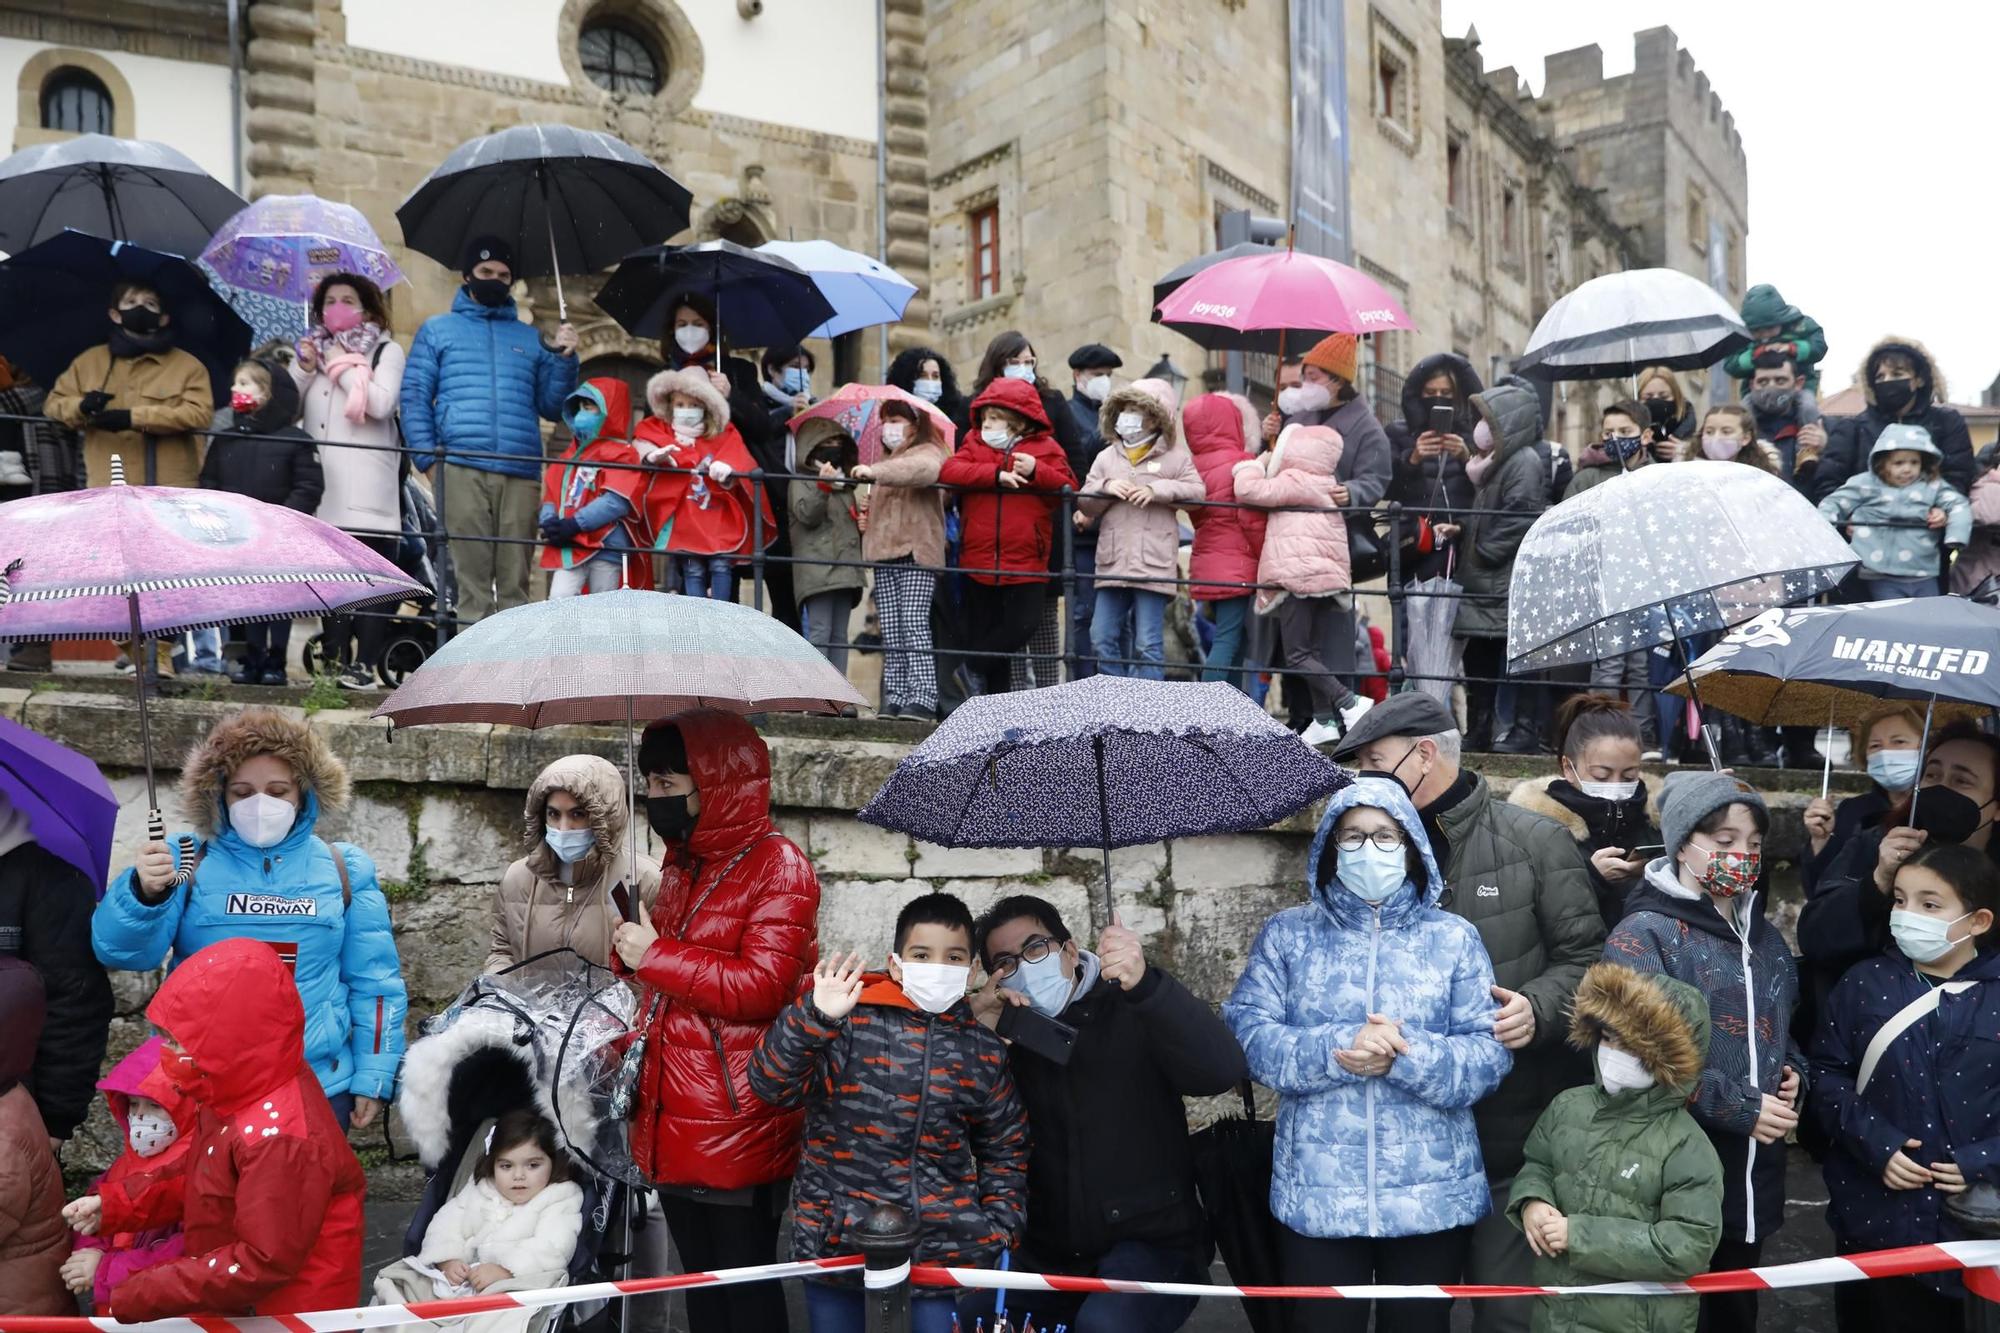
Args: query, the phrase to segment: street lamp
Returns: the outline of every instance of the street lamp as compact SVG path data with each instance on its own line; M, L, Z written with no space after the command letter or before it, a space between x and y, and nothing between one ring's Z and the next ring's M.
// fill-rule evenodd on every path
M1188 379L1187 375L1178 369L1167 354L1163 355L1145 374L1149 378L1164 380L1169 383L1178 399Z

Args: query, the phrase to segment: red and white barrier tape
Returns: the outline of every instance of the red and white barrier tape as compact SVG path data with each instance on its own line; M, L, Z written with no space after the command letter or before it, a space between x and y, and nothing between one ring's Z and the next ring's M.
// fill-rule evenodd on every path
M1452 1285L1281 1287L1152 1282L926 1266L906 1269L914 1286L932 1288L997 1288L1016 1291L1095 1292L1229 1298L1332 1299L1438 1299L1605 1295L1664 1296L1795 1288L1942 1271L1965 1271L1975 1291L2000 1293L2000 1240L1950 1242L1700 1275L1683 1282L1624 1282L1574 1287ZM842 1257L439 1300L271 1316L188 1316L133 1323L94 1317L0 1315L0 1333L289 1333L339 1333L344 1330L379 1329L513 1308L535 1308L660 1293L687 1288L818 1276L862 1267L861 1256ZM904 1270L888 1270L869 1286L892 1285Z

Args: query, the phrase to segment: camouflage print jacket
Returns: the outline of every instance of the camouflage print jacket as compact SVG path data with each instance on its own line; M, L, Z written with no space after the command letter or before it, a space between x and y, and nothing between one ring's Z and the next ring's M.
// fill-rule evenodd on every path
M960 1266L990 1266L1015 1242L1024 1221L1028 1127L1001 1041L976 1022L964 1002L937 1016L917 1008L890 978L871 974L855 1012L842 1022L830 1021L815 1008L809 993L787 1008L763 1037L749 1066L751 1088L772 1106L807 1108L803 1145L793 1190L793 1256L802 1259L859 1253L851 1237L877 1204L898 1203L919 1219L915 1262Z

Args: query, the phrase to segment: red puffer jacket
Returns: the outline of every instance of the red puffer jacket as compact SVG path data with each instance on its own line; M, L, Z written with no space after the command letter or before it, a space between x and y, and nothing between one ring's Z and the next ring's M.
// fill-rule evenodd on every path
M1182 416L1183 434L1206 487L1207 499L1218 507L1195 507L1188 511L1196 532L1190 563L1189 596L1196 601L1220 601L1254 594L1254 586L1266 528L1266 513L1255 509L1219 507L1237 503L1231 469L1238 463L1253 461L1248 446L1258 437L1259 423L1247 400L1234 395L1210 392L1186 404Z
M675 717L701 803L695 828L685 845L669 849L651 922L660 933L635 971L655 999L630 1137L635 1166L655 1183L734 1191L790 1177L797 1164L803 1112L769 1107L751 1092L747 1068L764 1032L797 995L815 963L819 883L808 856L770 824L770 757L764 742L743 718L713 710L694 710Z
M995 379L972 403L972 427L958 450L944 464L939 477L944 484L968 488L957 497L963 521L961 563L969 569L1019 571L1019 575L969 574L983 584L1022 584L1047 580L1058 501L1053 493L1078 484L1062 450L1050 433L1050 423L1032 383L1004 377ZM980 410L988 405L1006 407L1028 420L1033 431L1003 451L984 444L978 433ZM1002 471L1013 471L1015 454L1026 454L1036 459L1033 475L1018 489L1001 489L998 479Z
M304 1012L292 974L269 943L238 937L208 946L179 964L147 1007L147 1018L186 1050L193 1073L170 1050L161 1065L202 1107L185 1186L185 1257L133 1274L114 1289L112 1314L126 1322L193 1313L274 1315L349 1307L359 1291L365 1178L304 1055Z

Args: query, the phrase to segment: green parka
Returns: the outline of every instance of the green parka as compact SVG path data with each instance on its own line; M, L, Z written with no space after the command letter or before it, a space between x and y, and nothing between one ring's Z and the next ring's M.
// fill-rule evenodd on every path
M1534 1280L1538 1285L1579 1286L1622 1281L1680 1281L1706 1270L1722 1232L1723 1170L1714 1149L1685 1106L1705 1058L1709 1028L1706 1004L1698 990L1673 979L1602 962L1590 968L1577 992L1570 1041L1580 1049L1594 1046L1607 1028L1658 1080L1652 1088L1609 1096L1597 1084L1565 1091L1544 1111L1526 1145L1526 1161L1514 1182L1507 1212L1517 1227L1528 1204L1538 1200L1551 1204L1569 1219L1568 1246L1562 1256L1535 1260ZM1699 1314L1698 1297L1540 1297L1533 1316L1533 1333L1695 1333Z

